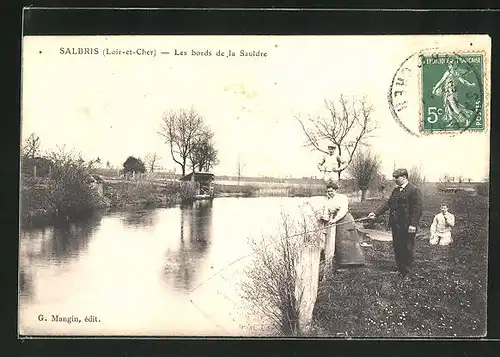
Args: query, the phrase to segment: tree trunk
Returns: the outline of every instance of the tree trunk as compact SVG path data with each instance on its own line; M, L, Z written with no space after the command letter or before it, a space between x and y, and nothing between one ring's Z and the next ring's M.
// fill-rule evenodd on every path
M361 189L361 200L362 202L366 200L367 189Z

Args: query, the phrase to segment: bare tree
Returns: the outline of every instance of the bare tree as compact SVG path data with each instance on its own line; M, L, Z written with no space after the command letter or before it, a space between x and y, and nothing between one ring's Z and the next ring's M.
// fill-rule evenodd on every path
M328 117L309 118L305 121L298 116L294 117L300 124L306 138L305 146L317 151L327 154L326 148L322 147L321 142L326 141L338 147L338 154L341 155L343 150L347 151L346 165L350 164L357 149L362 145L366 145L366 139L370 138L377 127L376 121L372 118L373 108L368 102L366 98L348 100L344 95L340 95L339 101L325 100L325 107L329 114ZM340 178L342 170L338 172Z
M439 181L443 183L447 183L451 182L453 178L452 177L452 176L446 173L442 175L441 176L439 180Z
M238 155L237 164L237 168L236 166L238 181L238 185L240 185L241 175L242 177L242 171L245 165L242 162L241 157L242 156Z
M205 128L203 118L192 108L188 110L182 109L165 113L162 118L161 128L158 133L165 138L167 144L169 144L171 156L174 162L176 162L181 168L183 177L186 173L186 167L195 143L198 138L203 132Z
M373 155L370 151L366 150L367 151L359 151L354 154L351 160L351 165L347 167L347 171L352 178L355 179L357 187L362 192L361 199L363 202L366 198L366 193L379 171L381 163L381 161L378 155Z
M421 171L419 167L414 165L409 171L408 176L409 181L416 184L423 183L424 181L424 179Z
M204 128L193 142L190 158L193 169L198 169L198 171L210 171L213 167L219 163L218 157L218 153L213 142L214 134L209 128Z
M381 197L385 198L386 190L389 186L389 183L386 177L379 170L374 176L370 183L369 190L373 192L378 192Z
M25 143L22 149L22 152L23 156L31 158L35 158L37 155L39 151L40 147L40 138L34 133L32 133L25 141Z
M160 158L158 154L154 152L149 152L151 153L147 153L144 159L145 163L151 172L155 172L154 171L158 166L158 164L161 158Z

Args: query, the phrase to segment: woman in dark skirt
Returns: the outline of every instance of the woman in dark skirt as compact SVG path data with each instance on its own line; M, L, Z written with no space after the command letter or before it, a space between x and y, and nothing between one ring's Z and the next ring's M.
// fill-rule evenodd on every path
M337 267L342 268L360 266L365 265L365 260L364 253L360 245L361 239L356 229L353 217L348 210L348 196L337 193L338 185L333 182L327 183L327 197L320 220L327 226L325 242L325 263L328 265L335 263Z

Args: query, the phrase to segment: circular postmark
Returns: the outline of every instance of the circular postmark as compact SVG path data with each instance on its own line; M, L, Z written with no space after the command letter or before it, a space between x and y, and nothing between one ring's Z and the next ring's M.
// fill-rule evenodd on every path
M411 135L419 137L425 135L436 133L458 134L467 131L483 131L486 127L484 111L484 94L483 90L484 56L481 51L462 52L454 51L443 51L436 48L428 48L414 53L405 59L398 68L392 79L387 96L391 113L398 125Z

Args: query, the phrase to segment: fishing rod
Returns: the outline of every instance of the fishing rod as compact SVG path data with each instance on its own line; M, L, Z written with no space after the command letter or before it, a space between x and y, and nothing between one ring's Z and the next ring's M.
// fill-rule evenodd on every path
M346 222L335 223L331 223L319 228L312 230L308 231L304 231L299 233L284 237L285 240L303 235L324 230L331 227L351 223L363 221L367 220L372 218L368 217L363 217L358 219L346 221ZM218 275L223 271L239 261L252 255L257 252L253 252L242 256L223 267L216 272L198 285L190 291L189 295L190 295L199 288L214 277ZM280 242L272 242L264 246L264 249L272 245Z

